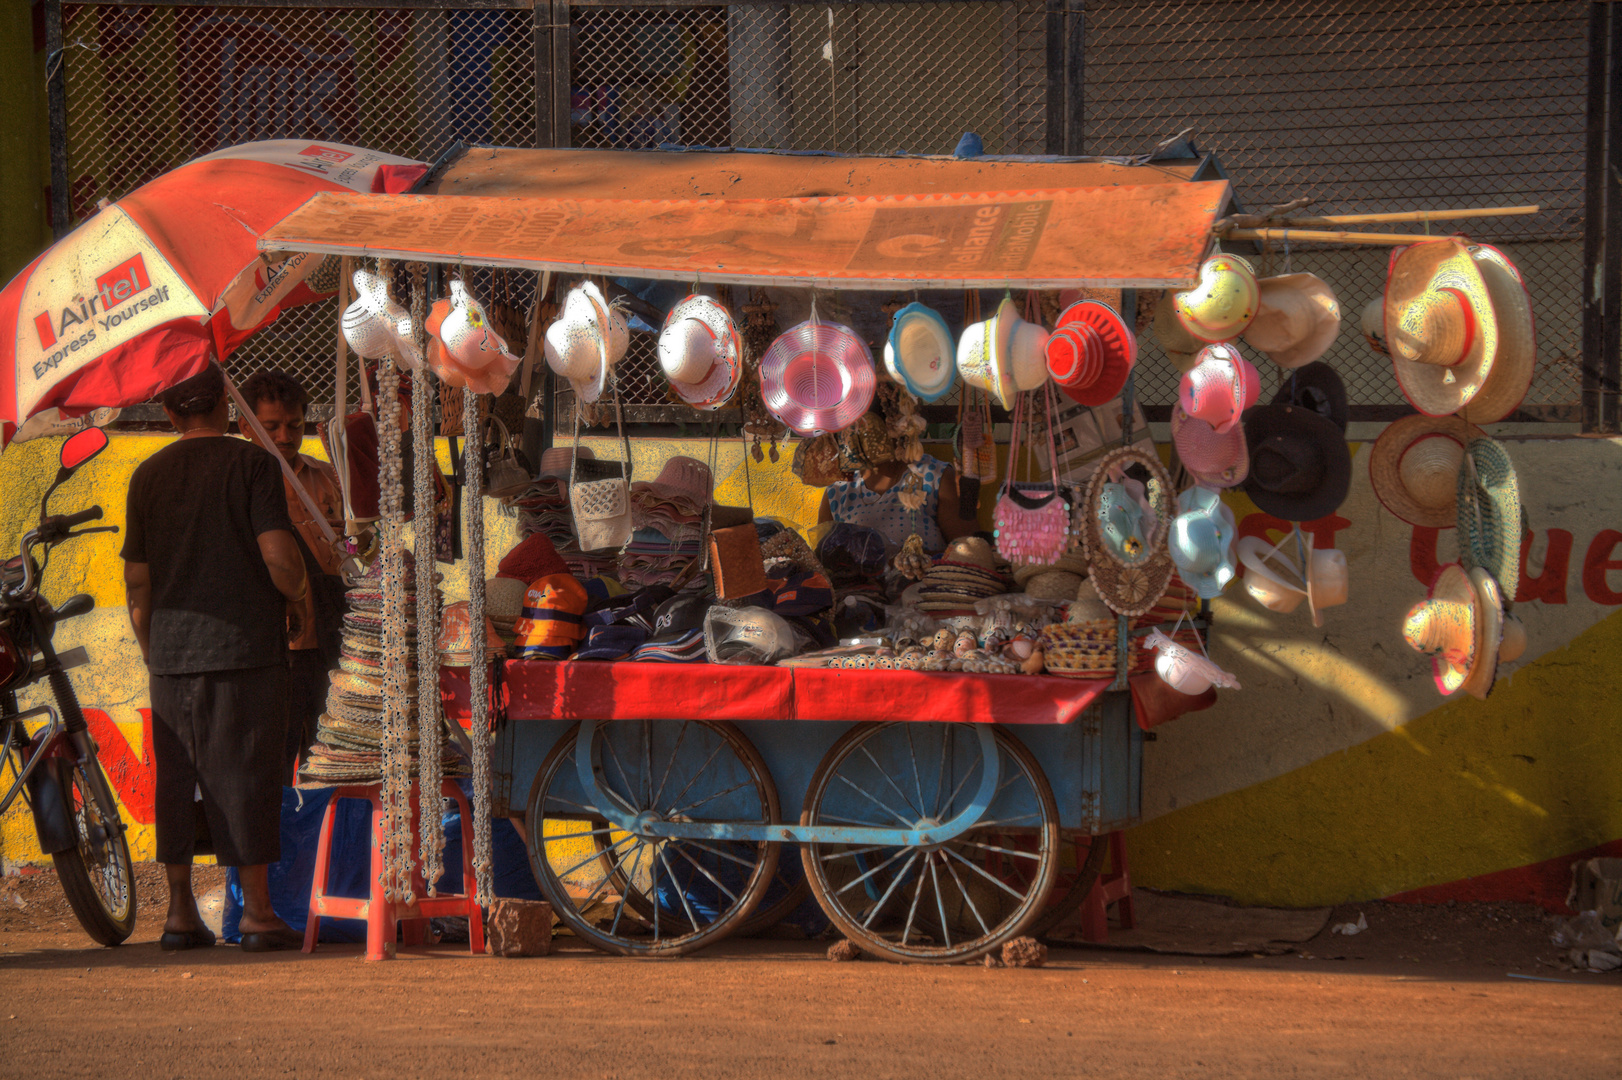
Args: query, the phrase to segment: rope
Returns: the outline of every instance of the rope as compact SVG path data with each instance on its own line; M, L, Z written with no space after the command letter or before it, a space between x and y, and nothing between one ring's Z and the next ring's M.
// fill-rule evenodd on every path
M436 391L426 363L413 373L412 431L414 454L415 553L417 646L418 797L425 826L419 826L419 856L422 876L429 896L437 895L437 883L443 872L443 829L438 826L441 814L425 812L440 805L443 761L436 638L439 622L438 597L434 583L437 542L434 471L435 445L430 404ZM413 337L424 357L428 347L425 326L427 303L426 265L414 262L410 267L413 287L411 310Z
M479 432L478 395L467 387L463 396L464 453L467 547L465 554L469 604L471 666L470 671L471 725L470 734L473 781L473 862L477 903L487 907L492 901L491 803L492 799L491 742L489 715L488 667L485 660L486 638L485 565L483 502L480 492L484 450Z
M394 358L379 360L379 419L380 557L382 561L384 694L383 775L380 796L384 818L383 890L388 900L412 901L410 776L407 626L402 539L402 441L400 427L399 369ZM385 281L392 280L393 262L381 261L378 268Z

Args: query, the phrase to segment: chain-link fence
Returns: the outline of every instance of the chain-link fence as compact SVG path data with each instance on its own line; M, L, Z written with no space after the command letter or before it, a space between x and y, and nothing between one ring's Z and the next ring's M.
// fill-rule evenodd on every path
M951 152L962 132L978 132L988 153L1140 154L1181 130L1218 158L1248 210L1310 195L1312 214L1539 203L1539 215L1462 223L1472 237L1501 245L1525 274L1538 321L1540 358L1527 410L1552 419L1573 418L1579 387L1587 3L1571 0L1085 0L858 3L565 4L559 0L402 0L399 7L294 6L283 0L139 5L106 1L63 4L66 192L72 221L187 159L235 143L276 137L320 137L431 161L456 140L524 147L552 141L586 147L744 146L870 154ZM1355 329L1362 306L1380 291L1387 249L1299 248L1262 253L1258 271L1313 270L1337 288L1348 323L1330 355L1359 407L1402 405L1387 362L1367 351ZM332 303L291 310L241 348L231 362L237 372L277 363L303 377L319 403L332 401ZM620 380L628 403L664 404L664 386L653 374L651 339L639 334ZM1147 340L1140 398L1153 408L1175 397L1174 371ZM527 307L534 283L514 273L505 287Z

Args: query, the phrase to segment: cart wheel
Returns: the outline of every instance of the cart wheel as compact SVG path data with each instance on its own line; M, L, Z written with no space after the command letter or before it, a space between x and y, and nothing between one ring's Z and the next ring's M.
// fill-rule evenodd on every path
M1082 904L1098 879L1108 855L1107 837L1102 835L1074 837L1071 841L1074 847L1074 864L1059 868L1050 900L1039 916L1026 928L1026 933L1039 938L1044 937Z
M946 843L925 847L872 844L805 844L801 855L811 889L833 923L863 951L905 962L960 962L981 956L1021 932L1039 916L1054 882L1060 841L1058 814L1052 790L1035 759L1018 740L999 729L994 733L1001 763L997 791L979 824ZM803 824L831 824L900 829L947 821L969 807L984 767L973 725L896 722L855 726L828 752L811 781L801 819Z
M738 936L747 937L761 934L775 927L799 908L809 894L809 886L801 868L800 860L794 849L798 845L781 845L789 850L781 853L776 871L757 909L734 931Z
M527 813L530 858L535 877L560 920L578 936L605 951L628 956L681 956L728 936L750 917L773 879L781 845L764 841L676 840L639 836L610 825L599 811L584 804L576 774L576 724L552 748L532 783ZM730 723L701 721L620 721L599 722L593 741L593 762L601 787L634 815L653 810L662 820L768 823L780 820L777 793L763 760L748 740Z

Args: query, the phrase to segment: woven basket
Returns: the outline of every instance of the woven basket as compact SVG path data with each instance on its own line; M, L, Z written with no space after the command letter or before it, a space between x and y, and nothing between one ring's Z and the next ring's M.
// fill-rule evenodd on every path
M1112 619L1085 622L1058 624L1047 627L1041 634L1047 673L1070 678L1098 678L1113 677L1116 671L1117 623Z

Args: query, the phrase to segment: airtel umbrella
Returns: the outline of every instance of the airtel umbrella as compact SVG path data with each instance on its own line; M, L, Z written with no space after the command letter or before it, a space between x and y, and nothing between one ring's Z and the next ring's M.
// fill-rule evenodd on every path
M310 281L324 257L301 253L270 262L255 249L259 235L319 191L401 192L428 168L424 163L350 146L301 140L277 140L240 145L201 157L155 179L97 213L43 253L0 292L0 446L9 441L26 418L54 409L66 416L146 401L170 385L200 372L213 356L221 359L284 309L332 295L338 281Z

